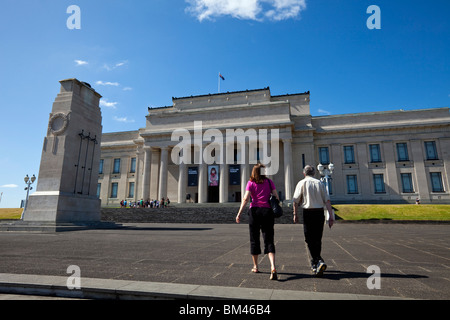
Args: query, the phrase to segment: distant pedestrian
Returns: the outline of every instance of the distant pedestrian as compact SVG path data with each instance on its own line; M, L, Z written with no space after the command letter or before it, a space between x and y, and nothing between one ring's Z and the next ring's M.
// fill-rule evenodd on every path
M324 207L326 207L330 216L329 227L331 228L334 223L331 204L325 185L319 180L314 178L315 172L314 166L306 165L303 171L305 178L298 183L295 190L293 198L294 210L294 223L298 223L298 206L300 205L303 209L303 223L305 239L311 256L311 269L317 276L321 276L327 267L321 255L323 228L325 222Z
M236 217L236 222L240 223L241 219L241 215L246 205L249 201L251 196L252 201L250 205L249 213L250 251L252 256L253 266L252 272L259 273L258 264L258 257L261 253L260 240L260 231L262 231L264 242L264 254L268 254L269 259L271 266L271 273L270 280L278 280L275 262L274 225L274 215L269 202L270 194L274 195L278 199L278 195L273 181L269 179L261 173L261 169L265 166L261 164L257 164L253 168L250 179L247 184L246 191L244 196L238 213Z

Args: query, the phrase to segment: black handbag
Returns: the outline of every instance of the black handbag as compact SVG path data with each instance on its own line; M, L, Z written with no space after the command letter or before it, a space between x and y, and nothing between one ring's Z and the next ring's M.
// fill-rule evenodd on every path
M279 203L278 199L275 196L271 195L269 199L269 203L272 209L275 218L280 218L283 214L283 210Z

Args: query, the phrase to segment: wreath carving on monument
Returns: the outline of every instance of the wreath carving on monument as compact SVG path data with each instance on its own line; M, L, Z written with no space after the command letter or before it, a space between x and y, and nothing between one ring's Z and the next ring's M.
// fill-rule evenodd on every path
M50 117L48 130L49 134L50 132L55 136L63 134L66 130L68 126L70 118L70 111L68 114L60 113L50 114Z

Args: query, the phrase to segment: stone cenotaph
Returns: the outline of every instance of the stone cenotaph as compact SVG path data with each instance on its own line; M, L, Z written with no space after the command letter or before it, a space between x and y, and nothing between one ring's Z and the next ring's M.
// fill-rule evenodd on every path
M54 102L48 125L47 134L44 140L36 193L30 195L26 210L23 215L23 222L54 223L94 223L100 221L100 201L97 197L97 189L102 127L102 119L99 104L101 96L88 84L75 79L60 80L61 88Z

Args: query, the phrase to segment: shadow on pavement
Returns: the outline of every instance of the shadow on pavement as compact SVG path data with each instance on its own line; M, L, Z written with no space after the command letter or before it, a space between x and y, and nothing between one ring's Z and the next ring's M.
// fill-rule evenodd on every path
M367 279L371 274L369 273L361 272L341 271L331 270L326 272L319 278L324 279L336 280L347 279L363 278ZM278 281L283 282L300 279L307 278L315 278L315 275L311 274L289 273L278 273L283 277ZM381 273L381 278L392 278L409 279L413 279L428 278L428 276L413 274L401 274L385 273Z

